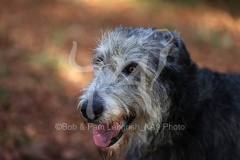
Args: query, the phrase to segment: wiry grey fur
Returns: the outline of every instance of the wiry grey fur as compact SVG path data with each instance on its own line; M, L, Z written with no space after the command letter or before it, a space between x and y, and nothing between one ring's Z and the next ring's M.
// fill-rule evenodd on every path
M101 154L105 154L109 159L111 156L120 157L126 153L126 158L133 159L158 159L157 156L150 156L156 147L159 155L159 146L167 144L168 148L174 145L174 138L183 133L180 131L171 131L162 127L155 129L146 128L146 126L157 126L166 122L178 122L171 119L173 115L174 106L183 102L188 106L189 105L186 101L190 98L189 103L195 98L197 102L198 90L193 89L192 93L188 94L184 90L188 91L190 87L194 87L195 83L195 74L196 66L190 60L189 55L182 52L185 48L179 36L176 32L171 33L167 32L159 32L155 29L148 29L140 28L136 29L130 28L120 28L113 31L109 31L104 34L99 45L96 49L96 54L93 59L94 73L94 77L91 84L85 88L86 93L80 98L80 107L84 101L93 99L95 93L104 100L104 112L99 118L93 121L93 123L110 124L113 122L132 116L136 117L132 124L140 127L133 130L128 130L124 133L122 138L114 145L101 150ZM182 84L177 85L173 90L174 81L168 81L168 78L163 77L166 73L169 68L169 74L179 73L189 85L178 87ZM123 71L126 66L133 62L138 63L137 71L130 75L126 75ZM185 124L185 121L179 121L179 124ZM176 98L177 93L181 94ZM185 69L187 73L181 71ZM177 80L180 76L174 78ZM177 156L170 159L175 159Z
M166 93L167 89L161 83L157 83L153 81L158 71L159 63L153 62L157 59L161 60L160 65L164 66L166 62L166 57L168 53L164 53L162 49L169 45L171 36L168 32L158 32L154 29L137 29L137 30L119 28L114 31L110 31L104 34L100 43L96 51L97 53L93 59L94 73L94 78L91 84L86 89L86 94L81 97L80 107L83 101L92 97L93 93L97 91L98 95L104 99L105 105L105 112L96 122L108 124L121 118L133 115L137 117L132 125L136 124L140 127L136 130L132 130L137 138L130 139L135 143L139 143L140 148L144 146L148 146L148 141L149 143L154 136L150 136L156 131L146 132L142 131L146 129L146 124L159 124L166 118L171 101ZM127 77L121 72L130 62L134 62L138 63L140 72L138 77L146 80L143 82L138 81L129 76ZM161 135L156 142L158 144L165 135ZM152 90L150 90L151 84L154 83ZM125 147L126 145L124 141L121 146ZM99 57L102 60L98 62ZM167 48L167 52L171 48ZM151 133L150 135L146 133Z

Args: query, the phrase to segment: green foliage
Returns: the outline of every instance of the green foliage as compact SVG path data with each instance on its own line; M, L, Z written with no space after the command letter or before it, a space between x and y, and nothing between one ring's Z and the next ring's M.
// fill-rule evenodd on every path
M221 46L221 35L217 33L212 33L210 36L210 44L215 48L220 48Z
M162 28L165 28L169 30L169 31L173 31L176 30L177 27L175 27L177 26L172 23L166 23L162 25Z
M192 6L196 5L198 2L198 0L177 0L177 2L187 5Z
M55 57L52 55L48 53L42 52L44 53L38 54L32 54L28 57L27 61L28 61L30 65L34 66L38 66L47 68L49 71L54 72L58 70L58 61L57 57Z
M210 31L203 29L193 29L192 32L193 37L192 38L198 43L202 44L206 43L211 45L213 48L218 49L220 48L229 49L233 47L233 42L232 37L228 34L227 33L223 35L221 33L217 32Z
M203 43L207 41L208 34L206 30L198 29L194 29L192 30L193 34L192 33L193 37L192 38L198 43Z
M1 90L0 93L0 104L4 104L8 102L10 100L11 96L11 95L10 91L6 90Z
M5 67L1 67L0 70L0 78L8 77L11 73L11 71L9 69Z
M63 45L65 43L66 39L65 31L61 29L54 29L51 34L51 37L54 42L58 45Z

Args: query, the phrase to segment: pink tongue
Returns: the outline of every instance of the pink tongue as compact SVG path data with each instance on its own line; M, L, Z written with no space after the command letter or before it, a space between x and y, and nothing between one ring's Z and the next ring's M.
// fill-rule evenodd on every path
M120 132L122 126L122 122L113 122L113 124L111 125L104 125L100 124L92 128L94 129L93 132L93 139L96 146L100 148L108 147L110 145L111 141L111 139L117 136Z

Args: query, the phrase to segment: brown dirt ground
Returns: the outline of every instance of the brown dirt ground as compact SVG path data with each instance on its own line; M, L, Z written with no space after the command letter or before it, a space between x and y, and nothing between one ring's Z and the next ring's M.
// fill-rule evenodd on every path
M0 160L25 160L29 159L40 160L60 159L65 160L91 160L100 159L98 152L94 146L91 137L91 131L79 129L75 130L61 131L55 129L55 123L65 123L69 125L75 124L79 127L81 123L79 113L77 109L77 97L81 95L80 90L90 82L93 73L79 73L72 70L68 64L68 56L72 46L72 42L76 41L78 45L77 64L82 65L90 65L93 53L92 49L96 46L96 38L101 36L102 31L120 26L147 27L167 28L171 30L177 29L185 41L194 61L201 67L207 67L220 72L240 72L240 18L224 10L210 7L204 4L190 5L184 5L179 3L156 1L150 3L145 0L119 0L113 1L101 0L54 0L50 1L44 0L1 0L0 7Z

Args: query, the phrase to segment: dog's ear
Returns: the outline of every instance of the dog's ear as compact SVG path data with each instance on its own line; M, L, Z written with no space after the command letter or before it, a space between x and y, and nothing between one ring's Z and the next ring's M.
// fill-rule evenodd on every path
M177 59L177 63L185 67L187 67L191 66L192 63L189 52L187 50L183 41L179 35L175 30L174 32L170 33L172 34L174 38L173 41L173 45L174 45L173 47L177 49L174 54L178 54L176 55Z

